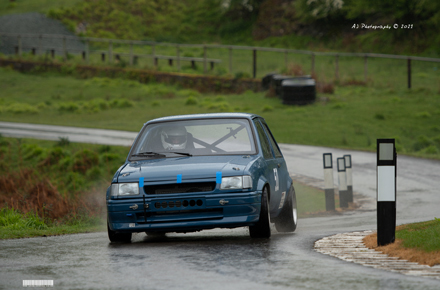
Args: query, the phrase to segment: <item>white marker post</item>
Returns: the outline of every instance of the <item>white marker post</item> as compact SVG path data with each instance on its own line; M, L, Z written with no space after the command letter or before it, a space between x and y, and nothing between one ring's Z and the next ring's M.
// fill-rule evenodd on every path
M353 203L353 187L352 172L352 168L351 155L346 155L342 156L345 158L346 176L347 190L347 195L348 201L349 203Z
M377 139L377 240L378 246L386 245L395 242L396 215L396 164L397 158L395 146L395 139Z
M340 207L343 208L348 208L347 186L346 179L346 177L345 158L341 157L343 158L337 158L338 173L339 181L339 191Z
M333 169L332 162L332 153L323 153L324 177L325 198L326 202L326 211L335 211L334 185Z

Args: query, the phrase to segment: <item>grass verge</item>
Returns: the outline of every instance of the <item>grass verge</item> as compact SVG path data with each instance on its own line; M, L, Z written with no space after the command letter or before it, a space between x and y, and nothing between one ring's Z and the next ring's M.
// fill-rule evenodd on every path
M425 222L403 225L396 228L396 239L395 243L384 246L377 247L377 233L368 236L364 238L364 242L367 247L384 253L392 257L396 257L421 264L432 266L440 264L440 219L436 218L434 220Z
M105 192L114 173L124 161L128 151L128 147L94 145L90 144L72 143L62 138L58 142L28 139L5 138L0 136L0 239L64 234L105 230Z
M35 213L29 212L25 214L18 211L18 210L7 208L2 208L0 211L0 239L29 238L27 237L50 236L68 234L93 232L100 231L106 231L105 222L102 218L87 216L77 216L61 223L43 219Z

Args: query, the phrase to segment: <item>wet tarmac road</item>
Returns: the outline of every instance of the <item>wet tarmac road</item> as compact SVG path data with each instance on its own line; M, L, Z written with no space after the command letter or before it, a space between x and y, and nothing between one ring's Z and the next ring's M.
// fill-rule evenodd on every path
M313 243L320 238L342 232L376 229L375 211L366 207L365 209L334 216L300 219L297 231L292 234L278 234L274 228L271 240L254 240L249 238L247 228L229 230L218 229L188 234L169 234L165 237L148 237L144 234L135 234L131 244L109 244L107 233L98 233L0 241L0 289L22 289L22 280L54 280L55 289L440 289L440 282L434 279L411 277L364 267L314 252ZM440 216L439 172L440 162L398 156L397 224L433 219ZM282 150L286 158L290 173L323 179L322 152L332 152L334 159L345 154L352 154L354 190L364 196L367 200L374 201L376 192L375 154L326 148L291 145L282 145Z

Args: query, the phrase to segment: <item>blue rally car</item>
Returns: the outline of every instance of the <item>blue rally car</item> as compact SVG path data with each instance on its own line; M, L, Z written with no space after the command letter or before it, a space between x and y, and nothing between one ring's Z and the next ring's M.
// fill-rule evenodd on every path
M271 234L270 224L274 223L277 230L281 232L293 232L297 225L297 208L295 191L282 154L264 119L257 115L241 113L216 113L165 117L152 120L144 125L133 144L125 163L118 169L106 194L108 218L108 235L111 242L129 242L133 232L144 232L154 234L170 232L190 232L216 228L249 227L250 236L254 238L269 238Z

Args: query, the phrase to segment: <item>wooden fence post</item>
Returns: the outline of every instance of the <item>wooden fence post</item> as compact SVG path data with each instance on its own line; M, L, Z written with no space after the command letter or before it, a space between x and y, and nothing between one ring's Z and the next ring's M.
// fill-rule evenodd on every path
M89 41L87 38L86 42L85 51L85 58L86 64L89 64L89 53L90 55L89 46Z
M153 42L152 47L152 56L153 66L156 67L158 66L158 62L155 56L155 45Z
M407 65L408 81L408 89L411 89L411 58L408 58L407 61Z
M130 66L133 66L133 42L130 42Z
M368 57L366 54L364 57L364 80L365 84L367 84L368 72L368 66L367 61Z
M177 68L180 73L181 68L180 63L180 49L179 45L176 45L176 49L177 61Z
M311 55L311 73L313 76L315 69L315 55L313 52Z
M284 52L285 64L287 70L288 68L288 50L285 50Z
M22 42L21 35L18 35L18 47L17 51L18 49L17 53L18 51L18 56L21 57L22 53Z
M340 55L336 54L335 59L335 79L338 80L339 80L339 56Z
M42 36L40 33L39 37L39 41L38 50L37 54L43 54L42 43Z
M207 48L205 44L203 47L204 52L203 50L203 60L204 74L208 73L207 72Z
M229 74L232 74L232 47L229 47Z
M113 47L112 42L113 41L109 40L108 56L108 61L110 64L113 63L113 56L112 49Z
M253 78L256 78L257 66L256 68L257 64L257 53L256 49L253 49Z
M65 62L67 59L67 48L66 41L66 37L63 37L63 58Z

